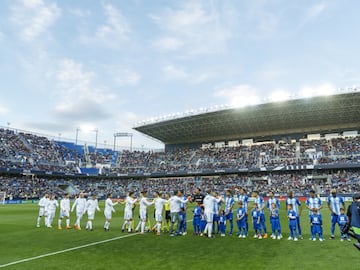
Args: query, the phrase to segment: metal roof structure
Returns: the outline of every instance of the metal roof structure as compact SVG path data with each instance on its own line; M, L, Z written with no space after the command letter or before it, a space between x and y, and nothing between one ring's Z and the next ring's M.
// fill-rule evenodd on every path
M350 130L360 130L360 92L349 93L300 99L289 100L285 101L261 104L242 108L234 108L192 115L143 125L135 127L134 129L144 134L163 142L165 145L180 144L205 143L266 137L279 136L290 134L303 134L336 132Z

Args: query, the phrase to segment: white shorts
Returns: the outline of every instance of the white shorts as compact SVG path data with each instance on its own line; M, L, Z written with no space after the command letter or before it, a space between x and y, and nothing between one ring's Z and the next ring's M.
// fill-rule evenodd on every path
M132 211L126 211L125 209L124 215L124 219L127 220L131 220L133 218L133 214Z
M69 210L60 210L60 219L64 218L65 217L69 217L69 212L70 214Z
M95 211L91 211L89 212L90 211L87 212L88 218L88 219L93 220L95 216Z
M47 216L47 212L44 207L40 207L39 211L39 215L40 217L45 216Z
M111 220L112 218L112 213L113 212L109 211L110 212L106 211L105 210L104 215L107 220Z
M139 210L139 215L141 220L145 221L147 218L147 214L146 210L141 210L140 212Z
M78 218L80 217L81 219L83 215L83 211L79 212L76 212L77 219Z
M49 219L50 217L52 220L55 216L55 210L51 211L50 210L47 214Z
M213 221L213 215L215 215L211 212L206 213L208 212L206 212L204 213L205 217L207 223L212 223Z
M160 211L155 211L155 221L158 222L162 222L162 212Z

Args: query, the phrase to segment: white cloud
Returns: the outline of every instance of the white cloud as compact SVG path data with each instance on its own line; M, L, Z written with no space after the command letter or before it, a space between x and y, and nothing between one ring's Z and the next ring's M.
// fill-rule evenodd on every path
M96 86L95 79L96 76L94 72L85 71L82 64L78 63L71 59L65 59L60 61L58 69L55 77L57 82L55 96L57 104L54 111L56 115L66 118L90 119L97 120L102 118L108 116L106 103L115 99L115 95L106 89Z
M0 41L2 41L3 40L5 35L0 31Z
M214 93L215 98L220 98L224 100L224 103L226 103L233 107L242 107L257 104L261 102L259 90L249 85L238 85L223 89L222 89Z
M77 17L84 18L82 17L87 17L91 15L91 11L89 10L87 10L75 8L74 9L70 9L69 12L73 15Z
M203 73L196 75L192 76L192 82L196 84L202 83L206 81L211 78L213 74L209 73Z
M181 40L177 38L173 37L164 37L159 39L154 42L154 46L162 50L167 50L171 51L173 50L177 50L183 47L184 46L184 42Z
M259 74L263 79L268 81L277 80L283 78L289 74L288 70L282 68L274 67L269 67L259 72Z
M131 69L119 66L111 66L107 68L109 74L114 81L118 86L134 86L138 84L141 79L141 75Z
M252 33L250 33L250 36L258 38L266 38L272 36L273 34L276 30L278 26L278 18L273 14L269 12L262 11L255 17L256 19L255 24L256 22L255 31Z
M11 20L17 25L21 28L20 33L20 38L26 41L31 41L37 38L42 34L47 32L48 30L55 22L61 15L61 10L55 3L47 4L42 0L22 0L12 7L12 15Z
M183 80L187 78L189 76L187 72L181 68L175 66L170 64L171 65L168 65L163 68L163 72L165 76L166 79L171 80Z
M306 17L308 19L313 19L319 17L324 11L327 7L327 4L324 2L319 2L321 3L317 3L312 6L307 10Z
M7 110L9 109L1 104L0 105L0 116L3 116L7 114L9 110Z
M184 2L180 8L166 9L159 14L150 14L149 16L158 26L163 32L163 35L154 41L155 46L161 50L177 50L181 49L188 54L199 54L223 51L226 49L226 41L230 38L231 26L228 22L231 21L226 9L218 9L213 6L211 2L205 1L197 1L195 2Z
M298 28L302 28L303 27L308 23L317 19L325 12L328 7L328 3L323 2L319 2L309 7L305 12L303 20L300 23Z
M80 40L85 43L98 43L104 46L112 48L116 48L120 46L124 41L128 39L128 34L131 32L129 24L126 19L118 9L113 6L109 4L105 4L103 7L106 18L105 23L96 28L96 29L92 36L87 36L83 35Z
M165 79L171 81L185 81L190 84L198 84L203 83L207 81L215 75L210 72L191 72L183 67L180 67L173 64L169 64L165 66L162 69L164 76Z
M95 35L99 38L113 38L117 36L115 35L120 35L124 37L126 36L126 34L130 32L130 30L127 22L118 9L109 4L108 4L103 7L107 16L106 24L98 28Z

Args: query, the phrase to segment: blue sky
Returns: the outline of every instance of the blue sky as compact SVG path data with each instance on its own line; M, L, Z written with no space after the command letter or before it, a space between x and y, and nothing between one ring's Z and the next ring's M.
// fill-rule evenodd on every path
M23 129L68 139L75 139L77 128L86 125L98 128L98 143L112 144L114 132L133 132L133 147L159 148L163 145L132 130L135 123L154 117L223 104L250 104L257 100L271 97L276 93L287 95L332 91L341 87L360 85L360 28L360 1L255 0L153 1L149 0L105 1L2 0L0 12L0 126ZM95 141L95 132L80 131L77 138L81 141ZM118 139L118 145L129 146L129 138Z

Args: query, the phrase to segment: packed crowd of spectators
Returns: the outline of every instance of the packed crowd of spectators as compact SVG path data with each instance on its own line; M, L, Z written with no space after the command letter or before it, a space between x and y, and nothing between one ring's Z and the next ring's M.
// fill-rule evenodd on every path
M45 137L21 132L17 133L12 130L0 129L0 163L1 167L6 168L30 170L59 171L60 172L77 172L76 163L72 163L66 162L67 150Z
M360 191L360 170L343 170L333 174L329 172L325 173L319 178L310 173L304 172L297 172L291 173L281 172L269 174L224 175L218 176L205 176L168 178L130 179L103 179L95 178L57 179L58 180L26 176L0 177L0 191L6 191L7 198L22 199L40 198L45 192L52 193L60 197L63 193L68 192L75 194L80 192L84 192L88 194L95 194L102 198L110 192L114 197L121 198L125 197L127 192L131 190L137 194L146 189L151 197L155 191L170 193L175 190L183 190L188 194L192 194L197 187L201 188L202 190L211 189L223 194L225 190L229 189L235 191L243 187L247 189L249 193L257 189L261 194L266 195L271 191L280 196L286 196L287 191L291 190L298 196L303 196L309 193L312 189L321 195L329 195L332 188L336 188L339 193L351 194Z
M79 173L81 168L87 168L104 167L101 174L131 174L144 173L191 172L209 170L238 169L247 169L296 165L332 164L337 163L359 163L360 157L360 137L308 140L301 140L297 142L267 142L248 145L200 148L196 149L184 148L161 152L151 151L132 151L124 150L116 153L110 149L97 149L54 141L42 136L0 128L0 168L14 168L30 170L38 170L54 172ZM113 160L116 155L116 161Z

